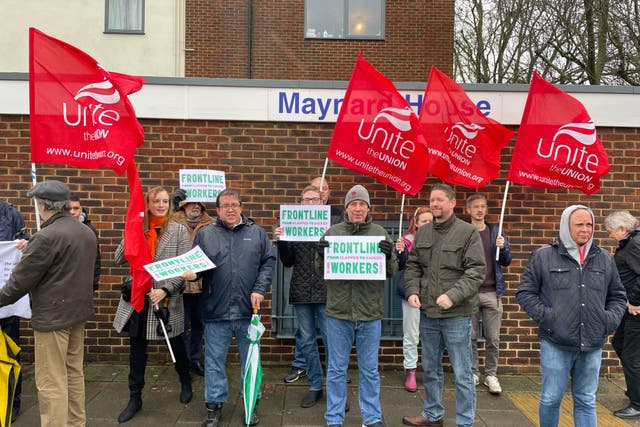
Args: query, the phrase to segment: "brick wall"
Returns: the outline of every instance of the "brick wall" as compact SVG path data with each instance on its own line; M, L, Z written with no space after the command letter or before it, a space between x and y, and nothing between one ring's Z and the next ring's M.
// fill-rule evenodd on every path
M448 74L452 74L454 2L450 0L386 1L386 38L382 40L329 40L304 38L304 0L287 1L283 0L228 0L224 1L190 0L186 5L186 77L197 77L314 80L348 80L356 57L359 51L387 77L395 81L425 81L432 64ZM251 25L249 15L249 3L253 5Z
M244 199L246 212L269 231L276 224L279 204L296 203L301 190L310 178L321 173L333 125L329 124L167 120L142 120L147 140L136 157L143 186L165 185L172 190L178 185L177 174L179 168L209 168L225 171L228 185L239 190ZM599 193L588 197L576 192L528 188L512 184L507 204L504 228L510 240L514 261L506 270L508 289L504 302L505 313L502 331L501 372L538 372L538 340L533 323L517 304L514 297L519 278L531 251L555 239L561 211L569 204L582 203L589 205L597 216L596 236L607 250L613 250L613 245L602 228L602 218L612 210L629 209L636 215L640 214L639 184L640 178L640 136L637 129L600 128L599 133L613 165ZM126 179L108 170L88 170L52 165L38 164L38 179L55 178L65 180L83 199L93 223L99 231L103 257L103 276L95 299L96 315L87 326L87 360L126 361L128 353L126 341L111 328L124 268L116 268L111 261L115 247L121 238L128 197ZM33 209L24 195L31 186L29 145L27 116L0 115L0 194L22 212L32 233L35 227ZM344 194L354 183L362 183L370 190L375 220L397 220L401 195L368 177L359 176L332 162L328 170L333 203L342 203ZM292 340L277 340L270 335L270 297L263 311L268 333L263 340L262 355L266 362L288 364L292 358ZM485 189L491 203L490 222L497 223L513 141L503 153L500 176ZM382 342L379 361L386 367L402 368L402 342ZM429 187L436 181L430 177L417 197L406 197L405 218L427 200ZM604 372L620 372L619 362L608 344L603 363ZM32 336L28 322L23 322L25 359L32 358ZM462 209L469 190L461 187L457 189L458 203L456 213L467 220ZM151 346L152 359L167 361L164 345Z

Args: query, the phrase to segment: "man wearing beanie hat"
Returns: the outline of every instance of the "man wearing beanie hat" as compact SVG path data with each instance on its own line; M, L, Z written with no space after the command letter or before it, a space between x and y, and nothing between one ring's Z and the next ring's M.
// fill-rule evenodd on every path
M200 306L200 299L202 292L202 280L192 282L185 280L185 289L183 294L184 314L184 329L183 338L191 372L200 376L204 376L204 368L201 361L202 355L202 342L204 327ZM203 203L199 201L186 201L186 192L182 189L177 189L172 198L178 210L172 219L186 227L189 232L191 245L198 231L206 226L214 223L215 219L208 214Z
M381 333L381 320L384 314L384 280L343 280L325 280L327 287L326 315L327 321L327 330L332 332L327 336L328 363L326 387L327 393L327 409L324 417L329 426L343 426L347 398L347 370L352 346L355 341L359 373L358 379L360 407L363 419L363 425L367 427L384 427L380 401L380 379L378 369L378 351ZM384 228L377 224L373 223L370 214L370 199L368 191L361 185L355 185L345 195L345 217L344 221L331 227L320 240L316 260L316 270L323 272L324 249L330 244L324 239L329 236L380 236L379 249L386 257L386 276L390 278L398 271L398 262L394 249L394 243Z
M69 190L65 183L57 181L45 181L35 185L26 195L35 198L37 208L43 220L42 229L32 237L22 256L5 285L0 291L0 307L11 304L31 292L32 316L31 322L34 333L35 375L42 426L60 425L69 426L84 426L86 422L84 378L83 372L84 336L85 323L93 314L93 277L97 245L97 238L90 229L69 215Z

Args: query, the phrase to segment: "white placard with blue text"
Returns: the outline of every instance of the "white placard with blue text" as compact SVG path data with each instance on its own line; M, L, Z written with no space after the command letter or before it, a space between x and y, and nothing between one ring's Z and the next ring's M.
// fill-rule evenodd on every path
M225 175L224 171L200 169L179 169L179 184L181 189L184 189L187 194L186 202L215 202L219 193L226 188Z
M329 242L329 247L325 248L324 265L324 278L328 280L386 280L386 256L379 250L379 242L386 238L383 236L328 236L324 238Z
M280 205L280 226L284 228L283 233L280 239L287 241L319 241L329 227L331 219L329 205Z

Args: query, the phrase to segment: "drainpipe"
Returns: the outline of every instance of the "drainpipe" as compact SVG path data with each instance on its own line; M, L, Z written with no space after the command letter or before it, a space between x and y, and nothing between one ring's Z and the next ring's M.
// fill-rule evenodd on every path
M252 41L253 27L253 0L249 0L248 9L248 60L247 71L248 79L252 79L252 47L253 39Z

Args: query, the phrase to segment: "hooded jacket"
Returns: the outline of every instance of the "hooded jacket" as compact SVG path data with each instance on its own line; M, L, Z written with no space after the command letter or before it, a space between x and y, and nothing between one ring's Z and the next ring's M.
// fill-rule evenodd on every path
M218 217L215 223L204 228L195 236L194 245L198 245L217 267L198 273L196 279L202 279L202 294L201 298L202 316L204 322L248 320L252 317L251 293L258 293L264 296L269 290L272 280L276 259L275 252L264 229L242 214L241 223L231 228Z
M585 206L575 205L566 208L561 217L559 237L554 243L539 249L533 253L521 278L516 297L519 304L538 325L539 337L564 349L574 351L592 351L603 347L607 336L616 329L626 309L626 296L613 257L594 243L593 237L584 245L587 252L584 258L584 265L580 266L579 259L578 246L570 236L569 219L572 213L579 209L586 209L593 219L593 212Z

